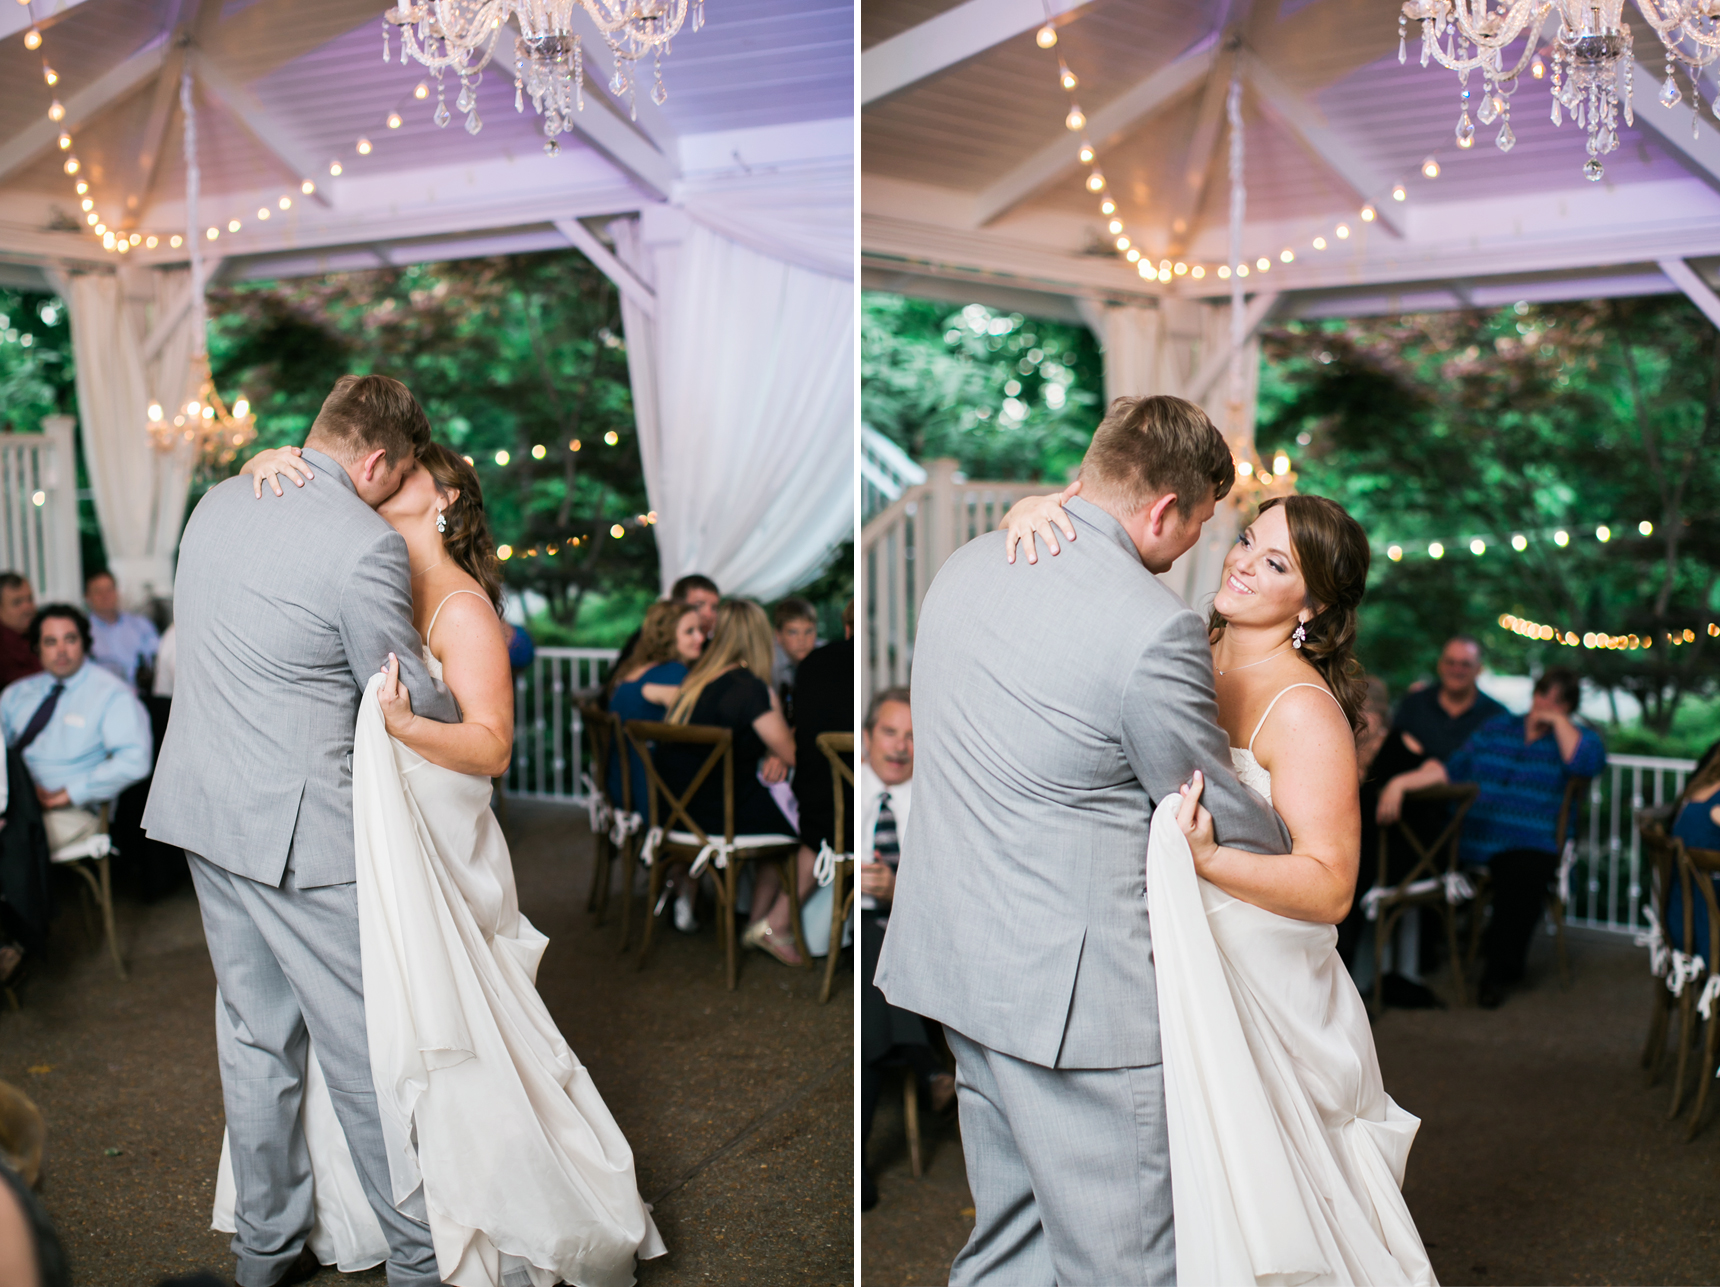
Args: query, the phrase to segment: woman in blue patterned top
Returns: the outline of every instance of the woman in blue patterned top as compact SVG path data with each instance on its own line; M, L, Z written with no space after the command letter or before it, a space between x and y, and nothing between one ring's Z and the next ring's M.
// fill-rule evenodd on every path
M1687 848L1720 851L1720 753L1712 748L1689 781L1679 801L1671 831L1672 835L1683 840ZM1668 892L1664 928L1669 944L1682 947L1683 915L1681 886L1675 877ZM1711 962L1705 899L1695 899L1694 930L1694 953ZM1720 877L1715 877L1716 888L1720 890Z
M1571 721L1580 701L1580 680L1572 670L1548 669L1536 683L1529 713L1524 716L1502 715L1479 727L1444 767L1450 782L1477 782L1481 789L1465 820L1460 856L1465 864L1488 867L1494 891L1492 917L1483 941L1486 964L1478 991L1478 1002L1487 1009L1499 1006L1506 990L1523 979L1530 939L1541 918L1548 885L1558 867L1557 822L1567 782L1574 777L1594 777L1605 766L1606 754L1598 734Z

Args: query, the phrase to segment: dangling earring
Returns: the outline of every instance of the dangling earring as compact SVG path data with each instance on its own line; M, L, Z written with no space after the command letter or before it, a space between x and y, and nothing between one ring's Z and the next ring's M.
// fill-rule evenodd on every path
M1291 643L1294 649L1301 649L1304 645L1307 635L1304 623L1299 621L1291 637Z
M447 529L447 521L444 512L439 509L437 514L436 529L439 533L445 533Z

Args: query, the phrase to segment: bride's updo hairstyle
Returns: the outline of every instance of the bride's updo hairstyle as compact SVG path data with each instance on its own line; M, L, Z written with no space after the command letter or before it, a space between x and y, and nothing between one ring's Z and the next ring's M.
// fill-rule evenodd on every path
M502 608L501 593L502 577L493 539L487 525L481 489L475 470L462 456L439 443L432 442L420 451L419 463L433 478L439 497L445 498L456 490L459 496L442 511L448 527L442 538L449 557L476 580L500 613Z
M1305 495L1271 498L1261 506L1260 514L1278 506L1284 509L1293 551L1305 585L1307 606L1315 613L1305 624L1305 638L1300 654L1320 672L1355 730L1361 732L1368 693L1364 669L1354 655L1359 605L1364 594L1372 556L1364 529L1342 507L1329 499ZM1212 625L1221 632L1224 623L1215 613Z

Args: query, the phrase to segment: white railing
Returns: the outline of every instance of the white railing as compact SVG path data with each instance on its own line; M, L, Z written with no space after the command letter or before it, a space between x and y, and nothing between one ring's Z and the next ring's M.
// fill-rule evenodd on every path
M579 701L599 691L619 653L616 649L540 647L531 666L515 677L516 700L513 762L503 780L503 790L510 796L585 804L582 773L591 771L579 708Z
M906 488L926 483L928 473L891 440L869 426L862 424L861 452L862 510L864 523L898 499Z
M926 482L904 488L896 500L865 523L862 533L862 575L864 583L865 699L884 688L909 682L917 615L929 584L944 561L960 546L997 526L1010 506L1023 495L1045 490L1045 485L1028 482L983 482L966 480L953 459L929 461Z
M1647 927L1641 915L1648 892L1644 883L1638 811L1673 803L1697 762L1688 759L1609 754L1607 769L1590 784L1587 825L1574 828L1579 838L1578 862L1571 881L1572 902L1567 909L1567 923L1632 934Z
M0 434L0 571L14 571L27 577L35 588L38 602L82 600L82 585L73 440L76 420L68 416L44 417L40 434Z

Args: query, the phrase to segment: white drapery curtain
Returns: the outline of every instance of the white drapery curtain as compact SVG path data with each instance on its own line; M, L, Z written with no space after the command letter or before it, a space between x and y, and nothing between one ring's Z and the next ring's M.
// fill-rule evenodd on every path
M625 296L622 308L643 468L656 526L663 589L687 573L704 573L729 594L774 600L816 574L833 547L852 534L854 518L853 287L851 277L816 271L724 237L682 211L667 209L611 225L619 257L655 291L654 317ZM816 263L816 235L801 237L795 255Z
M146 429L148 405L155 400L169 410L197 392L188 387L192 336L189 269L169 268L72 275L55 282L69 309L85 460L109 564L125 601L132 605L172 594L173 566L195 460L187 446L166 454L156 450Z
M1237 451L1253 444L1260 354L1259 339L1250 337L1243 349L1244 384L1238 416L1232 421L1227 375L1222 372L1208 391L1194 388L1207 363L1230 349L1230 314L1227 306L1166 298L1157 309L1079 301L1083 319L1098 338L1103 351L1107 403L1116 397L1167 394L1198 401ZM1225 555L1239 532L1241 516L1234 504L1221 503L1196 544L1160 578L1192 607L1205 613L1217 588Z

